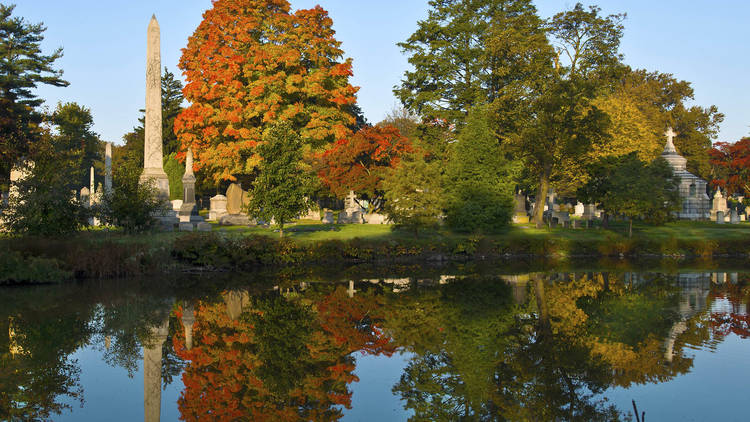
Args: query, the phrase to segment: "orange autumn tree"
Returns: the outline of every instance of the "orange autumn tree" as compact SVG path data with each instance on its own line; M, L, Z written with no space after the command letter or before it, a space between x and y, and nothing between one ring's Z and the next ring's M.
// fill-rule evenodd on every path
M352 136L338 141L318 157L318 176L323 183L336 196L343 199L350 191L354 191L358 199L363 199L369 201L369 213L380 211L384 204L384 193L382 187L383 182L386 176L392 169L397 168L402 157L414 150L409 140L395 127L389 125L385 126L367 126L358 131Z
M280 121L289 121L305 142L305 152L321 150L335 140L347 137L355 120L350 110L355 106L357 88L348 83L352 72L351 58L341 61L343 54L332 27L332 21L325 10L319 7L291 12L288 0L213 0L213 7L205 12L201 23L189 39L179 63L187 81L183 94L191 104L175 120L175 130L184 150L191 146L195 154L195 167L216 181L236 179L234 175L251 173L258 161L254 148L261 140L263 131L269 124Z

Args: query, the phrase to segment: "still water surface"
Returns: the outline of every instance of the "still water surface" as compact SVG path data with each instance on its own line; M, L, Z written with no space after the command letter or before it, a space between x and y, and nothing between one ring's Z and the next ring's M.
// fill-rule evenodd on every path
M750 273L712 271L708 272L657 273L624 271L473 275L452 274L347 280L286 276L260 281L244 275L220 281L185 277L173 281L135 280L0 290L0 420L121 421L142 420L332 420L355 421L442 420L633 420L633 400L649 421L747 421L748 381L750 377Z

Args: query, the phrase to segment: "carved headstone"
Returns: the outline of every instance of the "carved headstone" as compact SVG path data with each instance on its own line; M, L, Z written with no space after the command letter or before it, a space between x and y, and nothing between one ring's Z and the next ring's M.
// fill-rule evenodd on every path
M324 216L322 220L322 223L325 224L334 224L334 221L333 212L329 210L325 210L324 212Z
M718 189L713 198L712 209L711 207L710 214L712 219L718 221L717 213L721 211L723 216L726 216L728 212L727 202L722 193L721 189Z
M716 211L716 222L719 224L724 224L725 222L725 215L724 211Z
M730 213L730 224L738 224L740 223L740 219L738 213L736 209L732 209Z
M224 195L218 194L210 199L210 203L209 220L213 220L218 221L222 216L227 215L227 199Z
M186 156L185 167L185 172L182 179L183 189L183 200L180 208L179 209L179 217L181 222L193 222L204 221L198 214L195 193L195 185L196 179L194 175L193 164L193 156L192 149L188 149Z
M226 194L227 201L226 210L230 215L234 215L241 214L242 204L243 190L239 184L233 183L228 187Z

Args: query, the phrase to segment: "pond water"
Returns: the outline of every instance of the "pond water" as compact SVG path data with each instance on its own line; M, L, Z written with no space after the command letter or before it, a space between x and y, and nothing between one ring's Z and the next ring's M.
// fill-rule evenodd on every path
M1 289L0 306L0 420L120 421L145 420L330 420L359 421L444 420L634 420L634 403L649 421L747 420L747 381L750 377L750 272L717 269L669 272L598 271L510 273L498 268L479 272L400 270L399 277L327 277L287 274L265 277L245 275L129 280Z

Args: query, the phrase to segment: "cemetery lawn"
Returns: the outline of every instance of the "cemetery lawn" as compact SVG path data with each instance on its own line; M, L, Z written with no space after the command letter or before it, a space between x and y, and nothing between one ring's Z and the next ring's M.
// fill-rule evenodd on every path
M476 234L455 233L446 229L436 230L420 230L416 235L410 231L394 230L389 225L324 225L314 221L302 221L284 228L284 237L303 243L336 240L344 241L355 239L405 241L421 243L449 240L462 240L477 236ZM680 221L657 226L634 222L633 237L653 241L681 240L685 241L702 240L733 240L750 239L750 221L735 225L727 224L721 225L711 222L697 222ZM593 227L588 229L550 228L535 229L531 224L516 224L498 233L481 235L494 240L516 240L550 238L557 238L575 241L603 241L613 238L627 238L628 222L611 222L608 229ZM214 225L214 232L248 235L261 235L278 238L278 230L271 228Z

